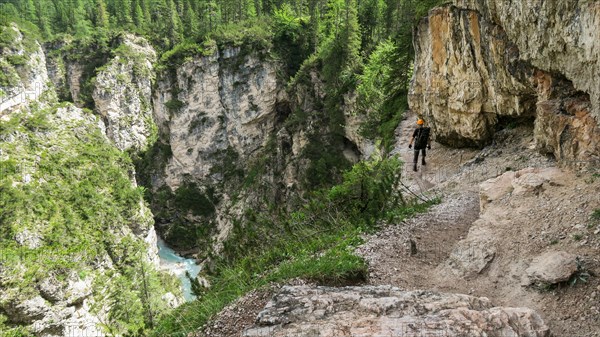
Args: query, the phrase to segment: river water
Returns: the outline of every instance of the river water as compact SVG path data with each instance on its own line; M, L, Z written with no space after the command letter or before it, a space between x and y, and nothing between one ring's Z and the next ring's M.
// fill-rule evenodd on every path
M191 288L191 283L189 279L186 275L186 270L192 278L196 278L200 271L201 267L197 264L195 259L191 259L185 258L176 253L172 248L168 247L162 238L158 238L157 242L161 268L169 271L177 276L181 280L183 293L184 297L186 301L192 301L196 298L193 294Z

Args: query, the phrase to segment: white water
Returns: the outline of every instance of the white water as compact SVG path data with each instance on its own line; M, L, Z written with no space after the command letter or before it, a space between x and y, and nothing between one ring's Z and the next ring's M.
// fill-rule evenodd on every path
M200 271L201 267L197 264L195 259L187 259L177 254L172 248L168 247L162 238L158 238L157 242L161 268L169 271L177 276L181 280L184 297L186 301L192 301L196 299L191 290L191 283L186 274L186 270L192 278L196 278Z

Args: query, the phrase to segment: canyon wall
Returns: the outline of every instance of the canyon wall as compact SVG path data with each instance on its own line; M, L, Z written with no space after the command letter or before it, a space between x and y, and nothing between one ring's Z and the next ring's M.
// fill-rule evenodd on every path
M600 102L600 88L597 79L600 74L599 40L600 6L597 2L573 1L558 2L527 1L516 4L508 1L455 1L455 3L433 9L418 25L414 39L416 53L414 74L410 89L409 102L411 109L424 116L433 128L436 140L454 146L482 146L488 143L496 130L512 123L534 120L536 145L540 151L553 154L558 160L573 161L592 161L600 159L600 129L598 125Z
M60 100L56 90L70 90L68 74L61 71L56 62L47 62L46 52L30 33L12 25L0 28L15 38L13 45L0 48L0 64L5 72L0 87L2 98L0 113L0 244L0 329L21 335L8 327L14 327L25 335L48 336L69 336L102 335L106 332L101 326L109 326L114 333L121 334L133 320L145 320L142 313L144 306L157 315L171 305L167 299L176 298L177 288L169 286L169 276L158 273L157 238L152 214L135 180L134 167L123 149L146 147L148 128L138 134L136 126L140 120L153 125L150 107L140 110L140 99L149 98L152 78L134 71L153 69L150 61L139 64L140 53L114 55L95 82L98 114ZM152 60L153 53L146 42L132 37L121 41L135 50L143 50L141 58ZM152 298L140 290L139 277L143 279ZM137 80L119 82L120 77L127 80L132 77Z

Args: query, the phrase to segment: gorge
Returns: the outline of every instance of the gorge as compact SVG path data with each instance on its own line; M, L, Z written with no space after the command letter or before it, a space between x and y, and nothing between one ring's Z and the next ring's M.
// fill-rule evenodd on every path
M600 2L584 0L554 1L529 0L379 1L240 2L81 0L72 6L78 10L62 16L59 0L46 12L39 10L47 1L9 0L0 17L0 235L0 331L8 336L333 336L436 333L502 336L598 335L599 262L600 200L597 196L600 173ZM415 174L402 165L413 160L406 149L417 117L426 119L434 140L428 165ZM569 275L546 279L546 262ZM557 299L574 302L570 309L559 307Z

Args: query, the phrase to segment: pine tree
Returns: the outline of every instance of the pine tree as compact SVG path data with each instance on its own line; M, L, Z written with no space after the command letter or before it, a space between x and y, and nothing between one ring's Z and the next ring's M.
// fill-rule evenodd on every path
M25 19L31 22L36 22L37 18L36 11L36 7L33 1L34 0L23 0L22 5L21 12Z
M188 36L192 36L196 35L199 31L199 25L198 17L191 4L189 0L185 0L184 4L183 15L183 22L184 30Z
M140 0L134 0L133 7L133 22L134 24L137 28L139 32L144 32L146 28L146 19L145 21L144 13L140 4Z
M116 9L117 9L116 16L117 14L117 21L120 27L129 28L133 22L131 15L133 11L132 12L131 0L118 0Z
M170 46L174 46L182 41L183 35L183 25L179 16L177 10L176 6L173 0L168 0L167 12L168 14L167 19L168 17L167 26L167 32Z
M34 21L39 28L41 33L44 38L50 38L52 35L52 30L48 13L50 7L48 2L44 0L40 0L35 3L36 9L35 7L36 18Z
M96 0L95 7L96 8L95 15L95 26L104 29L108 29L109 27L109 14L108 14L104 0Z

